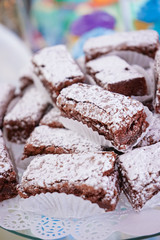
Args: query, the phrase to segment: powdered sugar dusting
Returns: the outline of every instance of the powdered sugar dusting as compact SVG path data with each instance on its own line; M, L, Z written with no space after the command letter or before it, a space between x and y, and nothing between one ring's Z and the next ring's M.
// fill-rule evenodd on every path
M8 171L13 168L11 162L9 158L9 156L5 148L4 141L3 139L1 129L0 131L0 178L4 177L3 176L2 174Z
M108 87L106 86L110 83L115 83L123 81L126 81L137 78L143 78L143 75L139 73L131 66L125 61L122 59L116 56L103 56L105 57L101 57L95 60L89 61L86 65L88 72L93 73L95 76L101 83L102 85Z
M15 89L15 87L9 84L8 85L6 84L1 84L0 87L0 126L1 126L4 115L7 109L7 107L9 103L12 99L14 95Z
M64 82L64 80L70 81L70 78L79 77L83 79L83 74L76 63L74 61L64 45L57 45L55 46L46 48L34 55L32 60L41 75L43 75L43 78L50 82L55 86L57 86L63 82Z
M156 179L160 180L159 174L160 168L160 160L159 162L160 156L160 143L156 143L156 144L150 146L138 148L125 154L121 156L120 157L120 163L123 167L124 174L127 175L128 180L135 190L139 191L138 192L143 190L144 186L145 186L150 183L154 183L154 181L158 181Z
M29 89L19 101L15 106L6 116L4 120L5 122L6 123L10 121L22 121L21 124L23 124L23 121L32 121L40 117L41 115L42 109L45 109L47 106L48 101L47 100L44 96L44 95L40 93L37 89L33 87L34 88Z
M115 50L123 50L128 47L135 47L139 48L144 47L148 47L154 45L158 45L158 41L159 37L157 32L153 30L143 30L139 31L132 31L128 33L129 32L120 32L105 36L102 36L94 38L90 38L86 43L84 46L84 52L89 55L92 54L90 55L97 53L106 53Z
M40 126L35 128L31 135L28 139L26 143L26 149L28 144L30 144L35 147L45 146L46 148L50 146L60 147L64 149L66 151L81 152L85 151L85 152L89 151L102 150L101 146L92 142L87 139L80 136L76 133L72 131L64 129L59 129L51 128L47 126Z
M102 188L107 191L108 187L113 193L115 183L109 181L108 176L102 176L106 172L113 172L114 170L115 154L111 152L99 153L94 153L68 154L54 155L50 155L50 154L34 158L31 162L27 169L24 173L21 184L24 189L32 185L37 186L44 188L50 188L53 184L55 185L61 182L67 181L69 185L74 184L78 185L85 184L93 187L97 189Z
M137 146L140 147L148 146L154 144L158 142L160 142L160 116L158 115L154 115L153 119L154 119L152 124L147 133L141 141L139 142Z
M63 127L62 123L60 121L61 113L59 109L55 107L52 109L45 115L44 116L41 120L40 123L40 125L47 125L51 127Z

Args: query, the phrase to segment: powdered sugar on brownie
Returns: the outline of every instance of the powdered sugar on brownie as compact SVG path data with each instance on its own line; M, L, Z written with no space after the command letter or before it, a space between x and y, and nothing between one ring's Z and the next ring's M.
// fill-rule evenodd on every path
M0 202L6 199L12 198L13 197L17 195L16 184L17 186L17 179L15 170L12 163L8 152L6 148L5 144L1 130L0 131Z
M138 143L137 147L141 147L148 146L154 144L158 142L160 142L160 116L158 115L154 115L153 119L154 117L154 119L152 124L147 133L142 140Z
M121 127L119 126L126 126L130 123L130 119L139 111L144 111L143 105L139 102L128 97L118 94L103 90L103 89L97 86L91 86L83 84L75 84L63 90L57 101L57 105L61 108L61 104L65 104L65 100L67 104L72 104L71 100L73 99L77 104L75 108L80 114L90 118L95 119L100 122L108 125L108 128L112 128L115 131Z
M1 174L7 172L5 171L9 171L12 167L12 165L9 159L8 153L6 151L4 146L4 142L1 131L0 130L0 178L4 177L1 175Z
M135 209L141 209L145 203L159 191L160 191L160 160L159 162L160 154L160 143L157 143L150 146L138 148L125 154L121 156L120 155L119 161L118 163L120 172L122 179L122 187L125 193L132 205Z
M90 38L86 43L84 46L84 51L88 59L92 59L93 56L100 55L110 52L114 50L131 50L139 52L142 52L142 54L146 54L150 55L150 50L153 51L153 55L154 57L156 51L158 48L159 37L157 32L153 30L140 30L142 31L121 32L115 33L110 35L97 37L95 38Z
M145 186L147 182L152 182L155 177L156 177L160 178L158 171L160 170L160 160L159 162L160 154L160 143L158 143L153 145L136 149L125 154L121 156L120 157L120 161L124 168L129 179L129 181L134 187L134 189L142 190L144 186Z
M71 81L73 77L79 77L83 79L83 74L76 63L74 61L64 45L56 45L58 46L49 47L42 50L36 54L34 56L32 60L38 71L43 77L45 79L49 82L53 84L55 85L53 86L58 86L61 84L63 84L64 80Z
M33 181L34 185L37 185L44 188L46 184L49 188L49 185L54 182L58 182L67 180L72 183L79 181L85 181L87 185L93 186L97 188L102 187L104 188L106 186L103 186L105 181L102 184L102 178L105 172L113 172L114 170L115 154L111 153L95 153L91 153L69 154L53 155L49 155L51 154L36 157L32 161L25 172L22 179L22 184L27 178ZM28 181L28 185L32 184Z
M86 65L87 70L88 68L88 72L93 73L97 79L101 82L102 85L108 87L106 86L110 83L115 83L123 81L128 81L132 79L139 78L144 78L144 76L136 71L136 70L125 61L122 59L116 56L103 56L105 57L101 57L95 60L89 61Z
M120 189L118 181L118 173L114 170L114 165L116 157L116 154L112 152L93 152L91 153L70 154L52 155L44 155L40 157L39 156L33 159L25 172L24 172L21 183L18 188L19 195L25 198L43 192L63 192L69 194L74 194L95 203L98 203L100 207L104 207L106 211L110 210L114 210L119 197Z
M41 115L41 110L47 106L47 102L48 103L46 99L36 88L31 88L33 89L28 90L25 94L19 101L16 105L12 110L11 112L7 114L5 118L5 122L7 122L11 120L14 121L19 120L17 121L22 121L21 123L23 126L23 121L31 121L36 119L40 117L38 116Z
M61 113L59 109L55 107L52 109L45 115L44 116L41 120L40 123L40 125L46 125L50 127L57 128L64 128L62 123L60 121Z
M23 96L9 113L5 116L4 123L5 128L7 137L9 141L15 142L18 143L25 143L26 140L35 127L39 124L39 122L46 110L48 106L48 99L40 92L35 88L33 87L28 90Z
M93 86L79 83L80 84L75 84L65 89L63 89L57 99L57 105L65 114L69 118L76 120L85 124L93 130L104 136L106 140L109 140L116 149L121 151L125 151L136 143L137 139L144 133L149 125L145 111L143 105L139 102L128 97L124 96L120 94L110 92L101 88L97 86Z
M8 85L6 84L0 84L0 127L2 127L2 124L4 116L7 110L7 108L11 100L13 99L15 91L15 87L9 84Z
M91 142L87 139L80 136L76 133L65 129L51 128L47 126L40 126L35 128L31 135L28 139L24 148L24 157L31 156L29 155L34 155L48 153L59 153L57 154L64 153L85 152L102 150L101 146L98 145Z

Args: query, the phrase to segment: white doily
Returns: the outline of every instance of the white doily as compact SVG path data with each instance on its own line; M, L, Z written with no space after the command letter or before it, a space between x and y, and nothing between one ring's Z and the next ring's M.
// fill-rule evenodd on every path
M18 197L8 200L4 201L0 203L0 226L6 229L14 231L20 231L27 235L30 231L32 236L37 237L41 239L58 239L69 236L77 240L83 240L81 239L90 240L95 240L99 239L102 240L106 240L111 237L113 233L118 236L118 234L123 233L128 235L132 237L148 235L151 235L159 232L160 212L160 204L156 204L160 198L160 194L157 195L150 200L146 205L141 212L138 213L134 211L123 194L122 194L119 202L115 211L101 214L98 208L93 208L95 215L88 217L82 217L86 215L83 210L80 217L80 209L79 212L79 219L73 218L59 218L50 216L42 215L35 213L33 209L26 210L26 206L24 203L24 210L23 207L23 201Z

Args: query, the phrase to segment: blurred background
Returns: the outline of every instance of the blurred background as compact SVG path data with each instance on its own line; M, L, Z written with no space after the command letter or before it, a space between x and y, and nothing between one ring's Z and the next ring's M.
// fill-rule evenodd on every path
M0 0L0 22L6 26L23 39L30 50L34 52L46 46L63 43L67 45L76 59L83 54L82 48L84 43L89 37L102 35L106 34L110 34L115 31L125 31L137 29L145 29L149 28L154 29L160 32L160 0L87 0L22 0Z

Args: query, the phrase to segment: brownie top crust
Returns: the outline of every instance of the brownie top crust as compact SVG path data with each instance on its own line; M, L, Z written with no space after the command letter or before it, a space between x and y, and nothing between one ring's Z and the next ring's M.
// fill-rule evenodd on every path
M121 155L119 159L121 168L122 174L126 176L129 183L133 186L135 190L139 191L143 191L144 186L145 186L152 181L154 185L154 179L159 179L158 181L160 181L159 171L160 171L160 160L159 162L160 156L160 143L156 143L156 144L150 146L138 148L123 155Z
M33 56L33 57L32 61L36 68L37 69L36 74L39 75L46 80L51 83L56 87L58 88L65 81L72 81L73 77L80 78L83 80L84 76L77 64L76 64L64 45L56 45L56 46L45 48L41 50Z
M89 61L86 65L87 71L87 72L95 75L96 79L98 79L99 82L100 80L101 85L105 86L106 85L123 81L126 81L137 78L144 78L144 76L136 71L134 68L125 61L117 56L103 56L99 58L94 60Z
M29 89L24 95L10 112L6 115L4 120L5 124L7 124L11 121L21 121L22 126L23 124L23 122L32 122L40 118L42 114L42 108L43 110L46 106L47 108L48 101L42 93L37 89L33 87L34 88Z
M57 184L63 181L69 181L69 183L78 183L82 184L82 182L87 185L95 187L97 189L101 187L105 189L108 183L107 176L114 172L114 167L116 156L116 154L112 152L105 152L103 153L89 153L71 154L51 155L51 154L40 156L35 157L31 162L27 169L24 173L22 179L21 186L26 189L31 185L33 185L46 188L50 188L52 184ZM102 181L103 178L106 181Z
M99 86L83 84L79 83L80 84L75 84L66 88L62 90L57 100L57 106L63 111L68 112L67 108L73 107L76 111L80 113L82 117L84 116L91 119L107 125L109 130L110 128L114 132L121 128L126 127L131 123L131 118L135 115L140 111L144 111L143 104L135 100L117 93L113 93L103 89Z
M114 50L127 50L136 51L149 56L154 57L155 55L156 50L158 49L159 37L157 32L153 30L139 30L141 31L121 32L120 32L105 36L101 36L93 38L91 38L85 43L84 47L84 51L88 58L88 60L96 57L97 54L97 56L102 55L106 53L108 53Z

